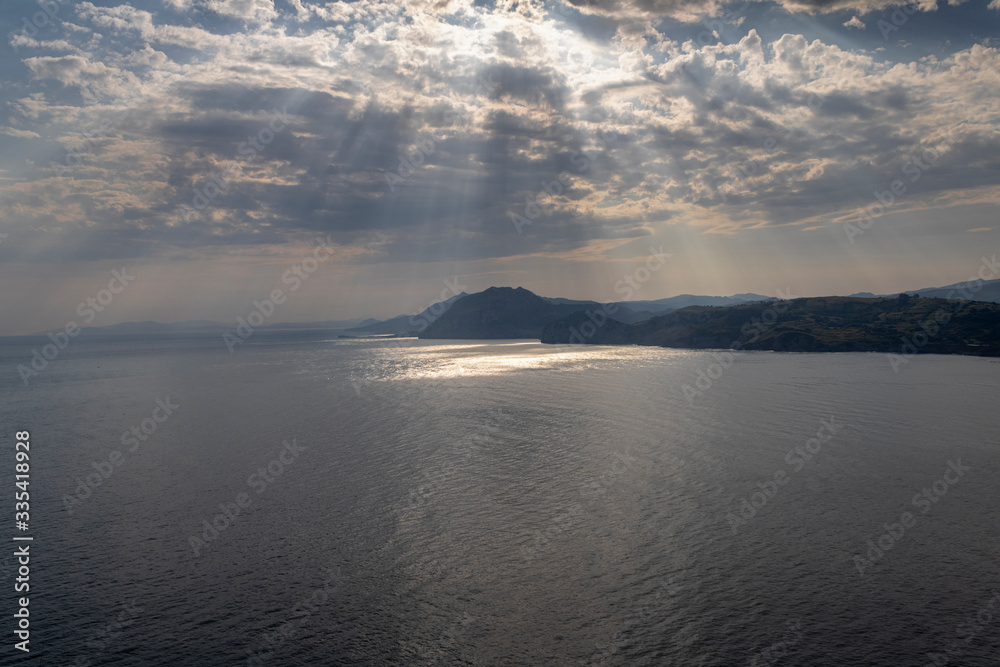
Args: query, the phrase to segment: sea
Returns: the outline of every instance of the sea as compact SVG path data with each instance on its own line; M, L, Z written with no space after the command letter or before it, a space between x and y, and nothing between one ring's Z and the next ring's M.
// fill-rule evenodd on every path
M541 344L533 340L485 341L339 338L324 331L260 331L230 352L218 333L79 335L26 381L19 372L48 341L45 337L0 338L0 412L7 546L0 561L4 582L1 663L48 665L644 665L657 666L802 665L1000 665L1000 362L984 358L918 355L893 364L884 353L809 354ZM26 531L14 527L15 433L30 433L30 517ZM15 649L17 599L30 599L30 654ZM30 543L30 592L13 592L20 565L14 551Z

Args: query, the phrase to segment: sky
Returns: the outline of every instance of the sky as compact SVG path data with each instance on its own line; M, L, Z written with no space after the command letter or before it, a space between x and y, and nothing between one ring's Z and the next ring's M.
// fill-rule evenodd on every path
M912 290L971 279L1000 246L1000 0L898 2L894 0L794 0L734 2L675 0L421 0L312 3L304 0L175 0L127 2L18 1L0 3L3 43L0 61L0 336L138 320L235 322L281 291L269 322L334 320L415 313L457 291L519 285L545 296L600 300L653 299L685 293L807 296ZM622 278L632 277L633 295L623 293Z

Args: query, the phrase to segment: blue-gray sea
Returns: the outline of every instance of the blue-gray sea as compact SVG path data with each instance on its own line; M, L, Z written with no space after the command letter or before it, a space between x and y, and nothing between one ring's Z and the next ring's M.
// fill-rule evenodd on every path
M0 338L5 497L13 536L14 431L31 431L31 655L14 650L13 546L3 555L3 661L50 665L999 665L1000 657L1000 458L998 397L1000 362L979 358L925 355L911 358L895 371L883 354L739 353L630 347L551 346L529 341L352 340L317 332L258 332L231 354L218 334L81 335L25 385L16 370L46 338Z

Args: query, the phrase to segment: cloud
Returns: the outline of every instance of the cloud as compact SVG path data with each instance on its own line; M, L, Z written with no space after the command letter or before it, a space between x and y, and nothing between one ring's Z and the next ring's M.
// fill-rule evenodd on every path
M40 138L40 135L33 131L25 130L9 127L4 127L0 126L0 134L13 137L22 138Z
M905 200L908 211L942 205L947 196L989 201L1000 187L1000 135L995 114L1000 52L980 43L932 58L901 62L791 32L767 40L753 28L735 43L672 40L649 20L607 27L602 42L527 7L362 0L355 3L311 4L297 1L279 26L272 3L218 3L213 21L192 24L131 7L78 6L78 18L87 31L62 35L78 53L24 57L30 92L11 102L7 137L27 125L38 131L43 157L14 182L0 182L7 203L0 215L4 225L36 230L39 257L58 243L60 252L82 258L160 255L286 244L321 231L361 258L404 262L510 257L543 253L566 256L614 246L675 225L719 233L786 225L815 229L848 217L923 159ZM652 1L578 5L590 13L632 13L690 6Z
M275 10L273 0L201 0L200 6L227 18L236 18L247 22L260 23L270 21L278 16Z
M864 29L867 25L856 16L853 16L851 19L841 24L849 28Z
M723 13L734 17L744 13L751 1L745 0L741 6L732 9L732 4L721 0L612 0L561 0L565 6L587 14L603 15L620 19L634 19L654 17L668 17L687 22L694 22L705 16L717 16ZM777 5L790 12L813 14L824 14L852 10L863 15L888 8L914 5L917 10L927 12L937 10L938 0L920 0L914 4L911 0L774 0ZM949 4L959 4L965 0L949 0ZM997 4L1000 0L992 0L991 6Z
M109 95L113 96L125 94L138 84L138 79L131 73L79 55L67 56L42 56L26 58L23 62L30 72L33 79L43 80L47 79L54 80L67 87L77 88L87 99L92 100Z

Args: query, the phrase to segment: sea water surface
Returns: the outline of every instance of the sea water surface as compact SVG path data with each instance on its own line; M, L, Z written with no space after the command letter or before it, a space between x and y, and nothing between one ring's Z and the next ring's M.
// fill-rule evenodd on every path
M80 336L25 385L16 371L46 339L0 338L4 464L12 468L14 431L31 432L31 652L22 663L57 665L861 665L1000 664L1000 453L997 404L1000 362L978 358L919 355L894 372L884 354L746 354L631 347L552 346L530 341L346 340L315 332L258 333L230 354L218 335ZM8 591L17 565L6 553L0 561ZM3 634L13 644L9 612Z

